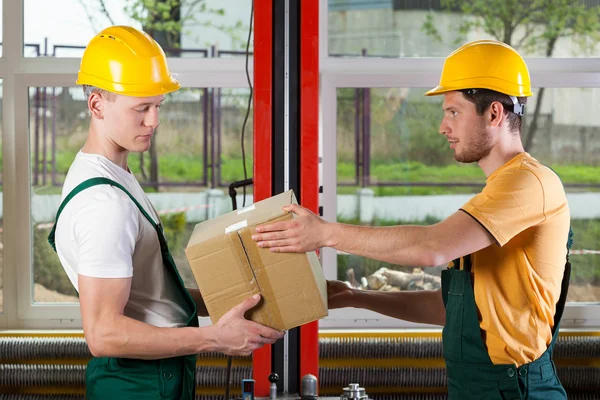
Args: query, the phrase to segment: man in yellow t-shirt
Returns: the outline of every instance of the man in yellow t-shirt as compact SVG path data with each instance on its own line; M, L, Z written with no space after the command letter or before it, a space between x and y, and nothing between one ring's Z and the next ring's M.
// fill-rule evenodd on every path
M292 221L270 224L258 228L254 240L276 252L302 252L328 247L379 260L402 265L434 266L449 262L449 268L442 272L442 289L433 291L378 292L355 290L338 281L328 282L329 308L355 307L367 309L400 319L443 326L443 344L448 376L449 399L566 399L566 394L556 374L552 353L566 297L570 267L567 261L570 215L565 193L559 177L524 151L520 135L522 118L527 97L532 95L528 69L522 57L512 48L504 43L486 40L473 42L462 46L446 58L439 85L426 95L444 95L444 115L439 132L446 137L457 161L465 163L477 162L487 176L486 187L456 212L440 223L430 226L365 227L326 222L302 207L293 205L285 208L299 216Z

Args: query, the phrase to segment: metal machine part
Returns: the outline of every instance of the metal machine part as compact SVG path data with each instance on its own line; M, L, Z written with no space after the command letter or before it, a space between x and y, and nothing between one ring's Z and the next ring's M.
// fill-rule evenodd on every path
M308 374L303 376L301 380L301 389L300 393L301 395L301 399L305 400L309 400L316 399L318 394L318 384L317 379L313 374Z
M342 400L365 400L369 398L366 393L365 388L360 387L359 383L350 383L349 386L343 389L343 393L340 398Z
M269 395L270 400L275 400L277 397L277 383L279 379L279 375L275 373L271 373L268 378L269 382L271 383L270 388L270 397Z

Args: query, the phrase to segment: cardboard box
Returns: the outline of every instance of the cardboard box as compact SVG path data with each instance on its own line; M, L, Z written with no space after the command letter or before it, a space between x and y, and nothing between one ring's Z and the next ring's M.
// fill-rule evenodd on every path
M269 249L259 248L252 239L256 226L269 222L292 220L295 214L282 211L282 206L297 202L291 190L241 209L234 211L196 225L186 249L186 256L213 323L217 322L224 314L247 298L259 292L263 297L258 306L249 312L246 317L256 322L281 331L290 329L324 317L328 315L326 281L319 261L315 253L273 253Z

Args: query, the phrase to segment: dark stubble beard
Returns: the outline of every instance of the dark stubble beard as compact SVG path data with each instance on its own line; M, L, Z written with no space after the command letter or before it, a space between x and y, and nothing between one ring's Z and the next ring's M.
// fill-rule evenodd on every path
M458 154L455 150L454 156L455 160L462 163L469 163L478 162L490 154L492 147L492 140L490 135L487 131L485 127L480 125L473 132L466 141L463 141L463 148Z

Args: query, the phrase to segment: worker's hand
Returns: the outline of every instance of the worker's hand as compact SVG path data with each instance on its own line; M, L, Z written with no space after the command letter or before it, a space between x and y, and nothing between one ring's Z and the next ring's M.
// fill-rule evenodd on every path
M352 306L352 301L354 289L344 282L336 280L327 281L328 304L328 308L331 309L343 308Z
M298 216L292 220L279 222L258 226L252 239L257 242L259 247L269 248L273 252L306 252L316 250L327 245L326 240L329 235L329 224L316 215L311 211L298 205L293 204L283 207L283 211L292 212Z
M260 295L256 295L246 300L221 317L214 327L215 331L216 351L233 356L246 356L266 344L272 344L277 340L283 337L284 333L245 319L244 314L249 310L256 306L260 300Z

